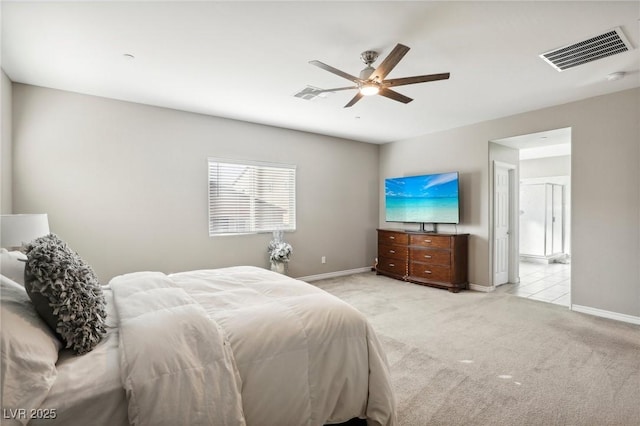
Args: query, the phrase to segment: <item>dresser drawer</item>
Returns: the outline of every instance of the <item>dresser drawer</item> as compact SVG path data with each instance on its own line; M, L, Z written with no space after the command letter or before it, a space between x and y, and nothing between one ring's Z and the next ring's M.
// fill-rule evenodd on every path
M408 244L408 235L402 232L386 231L378 230L378 240L379 244L399 244L404 245Z
M380 271L389 273L403 277L407 275L407 265L405 260L401 260L388 258L384 257L379 257L378 260L377 269Z
M409 269L410 269L409 274L412 277L433 281L444 282L449 282L451 279L451 271L450 267L442 265L430 265L422 263L415 262L411 262Z
M425 247L440 248L451 248L451 239L449 236L431 235L424 235L411 234L409 237L409 244L419 246Z
M382 244L378 244L378 257L384 257L403 260L407 258L408 254L408 246L397 246Z
M413 262L420 262L428 264L449 265L451 264L451 250L435 249L430 249L412 248L410 254L410 260Z

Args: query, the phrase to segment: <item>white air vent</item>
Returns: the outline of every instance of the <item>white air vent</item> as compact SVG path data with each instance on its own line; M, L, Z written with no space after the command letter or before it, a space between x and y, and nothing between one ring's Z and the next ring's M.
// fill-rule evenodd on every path
M306 86L306 87L294 95L294 97L298 97L307 100L313 100L318 97L322 97L323 98L328 96L332 92L324 92L319 88L311 86Z
M611 30L583 41L547 52L539 56L557 70L561 71L606 57L634 49L624 35L620 27L617 27Z

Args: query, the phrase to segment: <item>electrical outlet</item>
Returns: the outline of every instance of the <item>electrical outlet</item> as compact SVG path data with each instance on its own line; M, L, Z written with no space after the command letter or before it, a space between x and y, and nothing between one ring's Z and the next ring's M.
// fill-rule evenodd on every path
M321 258L321 262L322 264L326 264L326 256L322 256Z

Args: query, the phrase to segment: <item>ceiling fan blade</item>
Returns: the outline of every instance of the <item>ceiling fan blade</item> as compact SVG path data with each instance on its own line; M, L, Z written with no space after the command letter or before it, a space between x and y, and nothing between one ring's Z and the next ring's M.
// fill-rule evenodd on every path
M335 92L338 91L353 89L358 89L358 86L351 86L347 87L343 87L330 89L314 90L314 93Z
M324 63L316 60L309 61L309 63L330 72L344 78L357 83L361 80L359 78L342 71Z
M370 80L376 80L380 82L386 77L389 73L399 62L410 49L410 48L406 46L401 44L397 44L392 51L375 70L369 77Z
M351 100L348 104L346 104L344 108L347 108L352 106L362 98L363 96L361 92L358 92Z
M391 79L383 81L383 84L387 87L391 87L411 84L427 82L447 79L450 77L450 73L443 73L439 74L436 74L417 76L401 78Z
M385 87L386 88L381 88L378 94L385 97L401 102L406 104L412 101L413 99L392 90Z

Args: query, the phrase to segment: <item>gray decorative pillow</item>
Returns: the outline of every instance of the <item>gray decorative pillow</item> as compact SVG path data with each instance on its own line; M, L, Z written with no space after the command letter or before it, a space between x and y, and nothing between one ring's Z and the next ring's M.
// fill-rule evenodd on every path
M25 288L37 311L65 344L79 354L91 351L100 341L106 332L105 325L106 315L104 295L94 271L63 241L54 234L48 234L29 243L26 248L27 261L25 269Z

